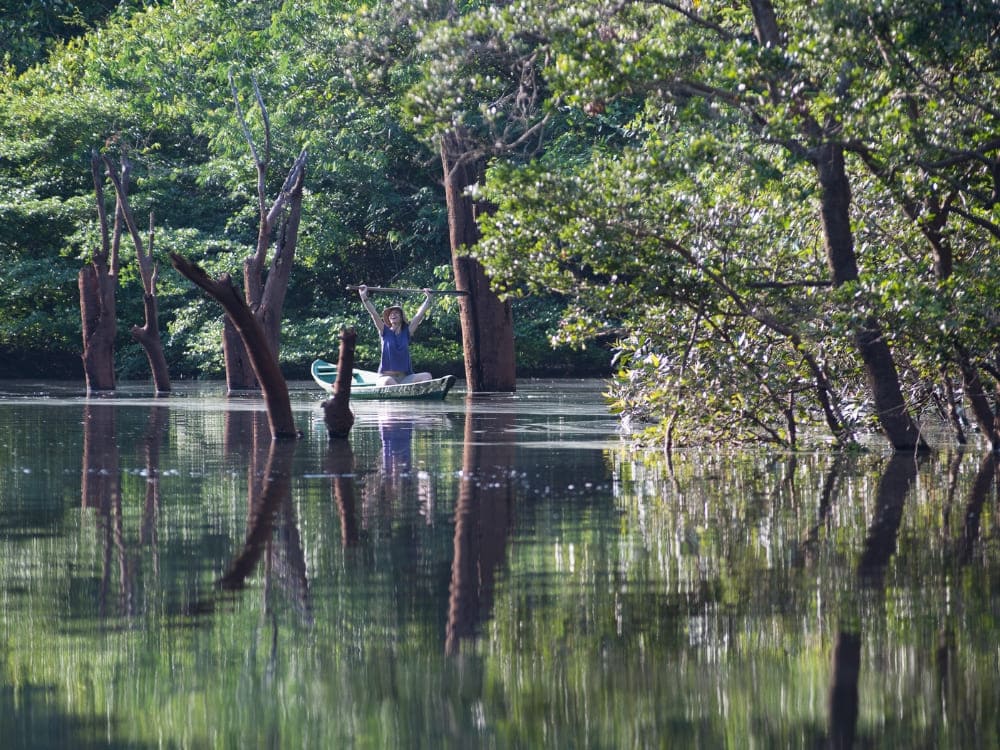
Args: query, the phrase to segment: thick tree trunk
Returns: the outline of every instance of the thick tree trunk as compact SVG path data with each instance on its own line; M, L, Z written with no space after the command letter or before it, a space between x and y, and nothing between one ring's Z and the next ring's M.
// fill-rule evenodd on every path
M232 283L228 274L212 280L204 270L176 253L171 253L173 266L183 275L200 287L222 305L227 315L239 333L252 364L256 379L261 387L266 405L272 438L294 438L300 435L294 424L287 384L278 364L277 358L268 343L262 327Z
M88 393L115 390L114 347L117 330L116 307L116 294L118 271L118 242L120 235L121 212L116 210L114 243L111 238L104 201L102 160L95 150L91 157L91 166L99 223L101 246L94 254L92 262L81 270L78 276L81 315L83 347L82 358Z
M900 451L928 448L910 415L902 395L898 374L892 355L879 322L873 316L867 315L854 332L854 342L861 356L874 400L876 413L881 427L893 448ZM842 147L831 142L817 148L815 161L821 188L821 214L827 259L834 287L858 279L858 269L849 214L851 197Z
M114 343L116 328L114 297L112 292L109 301L105 286L108 282L100 277L108 272L94 263L80 270L78 277L83 338L82 359L88 393L114 391L116 386L114 363Z
M453 130L442 139L441 151L450 234L450 243L457 290L469 292L459 299L467 388L472 392L497 391L514 391L517 387L512 314L509 302L502 302L492 290L481 264L467 254L480 238L475 216L478 206L463 192L482 177L482 161L465 163L462 134Z
M223 332L222 343L227 390L229 394L250 390L256 390L258 385L249 356L238 330L228 315L223 322Z

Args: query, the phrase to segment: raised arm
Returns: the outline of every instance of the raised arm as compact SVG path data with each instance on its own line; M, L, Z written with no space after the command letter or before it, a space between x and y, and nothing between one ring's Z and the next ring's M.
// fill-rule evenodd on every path
M424 288L425 299L409 323L408 329L412 337L415 332L424 318L432 303L432 296L430 288Z
M362 303L369 313L380 335L385 325L381 316L373 304L368 297L368 289L366 285L359 285L358 292Z

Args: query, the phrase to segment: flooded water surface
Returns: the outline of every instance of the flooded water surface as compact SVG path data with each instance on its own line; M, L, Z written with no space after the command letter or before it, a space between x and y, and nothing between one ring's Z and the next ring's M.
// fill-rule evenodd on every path
M260 400L225 397L222 384L186 385L167 398L151 398L147 386L123 386L114 398L86 398L75 385L0 382L0 733L4 747L293 748L999 747L1000 743L1000 546L996 461L975 451L940 451L924 458L863 454L686 451L672 457L628 452L602 402L600 382L522 382L516 394L468 396L458 388L444 402L401 404L357 402L350 440L329 440L322 420L321 393L307 383L292 384L293 406L303 439L272 443Z

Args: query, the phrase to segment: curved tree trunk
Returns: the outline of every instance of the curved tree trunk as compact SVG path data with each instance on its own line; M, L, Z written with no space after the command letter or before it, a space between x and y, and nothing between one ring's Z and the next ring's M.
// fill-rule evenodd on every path
M893 448L900 451L928 448L910 414L902 395L897 369L880 323L873 316L867 315L854 332L854 340L863 362L880 425ZM815 162L821 188L821 213L826 254L834 286L859 279L849 212L851 197L842 146L827 142L815 151Z
M155 292L155 273L150 282L152 291L143 294L145 317L144 326L133 326L131 330L131 337L143 347L149 363L156 393L167 393L171 391L169 371L163 349L158 326L158 307Z
M350 396L356 344L356 332L352 329L341 330L341 337L337 368L337 374L332 397L323 402L324 419L330 438L347 438L356 419L350 409Z
M489 281L480 263L468 255L467 250L475 245L479 238L475 211L484 209L465 194L465 190L482 178L483 166L481 160L467 161L461 131L451 131L442 139L441 158L443 167L452 258L457 290L468 292L459 299L467 386L471 392L498 391L514 391L516 387L516 372L512 312L510 302L502 302L490 288Z
M834 287L858 279L858 268L850 219L851 190L845 166L843 145L827 140L827 134L820 124L807 117L803 123L803 134L811 142L820 144L811 151L810 156L817 171L821 192L821 215L827 260ZM927 449L926 444L911 416L903 398L897 369L879 321L869 313L854 331L854 343L861 357L881 428L895 450ZM756 38L761 45L780 49L784 45L772 0L750 0Z
M174 267L183 275L200 287L221 305L239 333L264 396L272 438L297 438L300 434L294 424L287 384L278 364L277 358L267 341L263 329L227 274L213 280L201 267L188 261L182 256L172 252L171 259Z

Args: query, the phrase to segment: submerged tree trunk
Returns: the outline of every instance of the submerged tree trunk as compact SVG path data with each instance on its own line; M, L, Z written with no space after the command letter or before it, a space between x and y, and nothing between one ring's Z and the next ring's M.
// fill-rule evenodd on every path
M256 167L259 226L255 252L244 260L244 296L247 305L260 325L276 360L279 354L281 315L297 243L297 236L301 215L307 151L303 149L291 167L278 195L268 208L266 192L266 178L270 163L271 139L269 116L257 83L253 81L255 100L264 124L263 150L258 150L241 108L234 80L230 75L230 84L237 115ZM228 317L224 323L223 348L227 385L230 392L255 389L259 386L251 357L245 349L243 339ZM275 249L266 278L264 272L273 238Z
M854 342L862 358L880 425L894 449L900 451L928 448L910 415L901 391L898 374L891 352L880 324L871 314L863 316L854 333ZM827 142L815 150L815 162L821 188L821 215L824 233L824 244L833 283L836 287L859 278L849 213L851 197L842 146Z
M475 212L482 209L464 191L482 178L482 160L467 161L461 131L451 131L443 137L441 149L453 265L457 289L469 293L459 299L467 386L471 392L496 391L514 391L516 387L516 374L512 312L510 302L502 302L490 288L489 281L480 263L469 255L468 250L480 239Z
M131 327L132 338L143 347L149 362L155 388L158 393L168 393L171 389L169 373L158 326L158 307L156 295L156 285L158 278L158 268L152 258L154 235L154 218L151 212L149 220L148 251L144 246L128 200L129 180L131 165L127 157L122 157L119 175L106 155L104 161L107 168L107 173L113 184L117 195L117 210L127 227L136 251L137 265L143 290L145 325ZM116 224L116 234L121 227ZM117 234L114 243L118 244Z
M356 332L352 329L341 330L341 337L337 368L337 374L332 397L323 402L324 419L330 438L347 438L356 419L350 409L350 395L356 343Z
M114 365L114 346L117 329L116 310L116 291L118 280L118 246L120 231L121 213L116 210L115 222L116 228L113 242L110 234L104 200L102 161L95 150L91 157L91 165L99 223L101 247L94 252L91 263L80 271L78 276L82 329L83 349L82 358L88 393L115 390L116 384Z
M287 384L278 364L277 358L267 341L262 327L226 274L216 279L211 279L202 268L188 261L182 256L172 252L171 257L174 267L183 275L200 287L221 305L239 333L264 396L272 438L294 438L300 435L294 424Z

